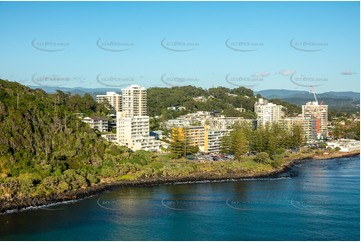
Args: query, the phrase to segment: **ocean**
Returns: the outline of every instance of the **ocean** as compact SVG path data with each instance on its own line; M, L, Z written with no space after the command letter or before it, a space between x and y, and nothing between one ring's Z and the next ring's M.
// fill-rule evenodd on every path
M30 209L19 212L0 215L0 240L328 240L360 240L360 156L325 160L313 160L302 162L277 178L263 179L252 179L237 181L208 182L167 185L160 185L149 187L118 188L83 200Z

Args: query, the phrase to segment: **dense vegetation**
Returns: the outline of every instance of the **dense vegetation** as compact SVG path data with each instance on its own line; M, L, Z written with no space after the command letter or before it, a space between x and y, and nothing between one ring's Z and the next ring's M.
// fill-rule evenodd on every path
M205 89L192 86L176 86L178 87L166 88L154 87L147 89L148 103L148 114L152 117L150 125L151 130L159 129L160 123L166 120L173 119L185 114L200 111L218 111L223 115L228 116L249 118L253 119L257 117L254 111L254 104L261 95L255 95L252 90L244 87L240 87L232 89L224 87L220 87ZM299 114L301 112L301 108L295 105L284 102L280 100L271 100L278 104L284 105L286 114L289 115ZM179 106L185 107L185 110L177 111L167 110L168 107L176 107ZM202 101L193 99L201 96L205 97L207 99ZM241 112L236 108L244 108L246 112ZM157 116L160 118L153 118Z
M353 139L360 140L360 121L359 119L357 120L353 118L339 117L332 120L333 129L331 131L332 136L336 139L342 138L347 139Z
M97 104L90 95L79 96L66 94L60 91L54 94L47 94L40 89L32 90L17 83L0 80L0 195L11 196L39 195L46 194L56 191L61 192L88 186L99 181L98 167L103 167L106 160L128 154L129 150L111 145L104 140L100 138L100 134L91 129L80 120L74 113L97 114L106 114L107 110L104 106Z
M170 157L157 155L144 151L132 152L127 148L114 145L101 138L99 133L83 123L75 113L83 113L87 115L104 115L108 112L105 106L97 104L89 95L73 95L58 91L53 94L48 94L39 89L33 90L14 82L0 80L0 197L11 198L32 197L64 193L104 183L118 181L126 181L152 177L177 177L200 174L206 171L213 171L219 174L222 170L215 170L219 165L212 168L212 164L191 164L180 161L170 162ZM210 91L215 97L221 98L223 91L218 88ZM237 173L238 169L235 161L236 170L225 169L225 171ZM193 95L203 94L201 90ZM178 105L174 103L166 105ZM226 166L231 167L232 163ZM183 93L183 97L188 96Z
M174 118L183 114L198 111L212 111L216 110L227 116L242 116L248 118L255 118L253 111L254 103L256 100L252 90L242 87L231 89L223 87L211 88L207 90L198 87L190 86L178 86L180 87L164 88L155 87L147 89L148 103L148 111L150 116L162 115L162 114L169 118ZM169 112L166 107L172 107L174 106L182 106L186 108L185 112L179 111ZM207 100L203 102L192 99L200 96L204 96ZM246 112L242 113L236 110L235 108L245 108Z
M240 159L245 155L256 154L255 158L257 162L277 162L280 158L278 155L285 153L286 149L294 150L303 145L305 141L302 126L294 125L290 131L279 125L275 124L271 126L268 125L259 127L256 130L246 125L237 126L231 131L229 136L224 136L222 140L222 152L228 154L235 154L236 159Z
M184 159L171 160L180 156L159 155L149 152L141 151L133 152L127 148L117 146L106 141L100 137L100 133L90 128L82 122L76 113L83 113L87 115L105 115L109 112L103 104L97 104L90 95L73 95L58 91L53 94L48 94L39 89L33 90L14 82L0 80L0 198L14 198L48 196L55 194L62 194L117 181L128 181L149 178L173 178L189 176L198 177L207 176L256 174L270 170L281 165L284 160L278 159L275 155L286 157L292 156L283 148L293 148L299 145L297 131L293 130L291 135L274 127L266 127L257 131L247 129L243 127L236 128L226 142L230 142L230 148L227 152L236 154L239 160L223 162L191 162ZM234 107L241 107L252 110L255 99L251 90L243 88L232 89L222 88L212 88L207 91L193 87L179 87L167 89L149 89L149 105L152 115L164 114L167 106L185 105L191 111L220 109L234 111ZM214 96L205 102L196 102L190 97L199 95ZM183 154L184 141L179 141L171 147L178 150L179 154ZM185 153L190 154L196 152L197 147L188 147ZM247 151L257 153L255 156L246 156ZM277 135L276 141L272 135ZM267 162L271 160L276 162Z

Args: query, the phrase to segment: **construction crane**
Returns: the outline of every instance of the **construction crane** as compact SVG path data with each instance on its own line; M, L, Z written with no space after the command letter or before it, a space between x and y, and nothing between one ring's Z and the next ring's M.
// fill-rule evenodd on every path
M310 86L311 88L310 92L312 92L317 105L318 105L318 100L316 94L314 90L314 88L312 85Z
M310 86L311 88L310 92L312 92L315 100L314 105L315 103L316 108L314 112L314 117L315 115L316 122L315 127L316 125L316 131L317 135L319 135L321 131L320 128L321 130L321 124L320 111L320 107L323 103L323 100L319 106L318 101L316 94L312 85Z

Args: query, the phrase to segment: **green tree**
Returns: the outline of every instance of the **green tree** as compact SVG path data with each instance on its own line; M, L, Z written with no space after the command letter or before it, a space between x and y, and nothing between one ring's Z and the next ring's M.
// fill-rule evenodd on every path
M171 156L174 158L179 158L183 156L184 154L184 142L181 136L179 129L175 128L173 129L172 130L172 140L170 144L170 148Z
M231 149L232 149L236 159L240 160L243 155L249 152L249 147L245 132L243 128L240 128L240 129L233 131L231 135L232 142L231 145Z

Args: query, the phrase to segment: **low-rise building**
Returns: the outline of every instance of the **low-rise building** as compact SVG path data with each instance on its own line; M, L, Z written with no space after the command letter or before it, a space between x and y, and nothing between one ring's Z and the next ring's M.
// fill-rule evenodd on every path
M197 111L199 112L186 114L181 116L176 119L171 119L166 122L166 128L178 127L191 126L189 125L196 126L202 126L209 125L213 129L230 129L233 125L238 124L246 123L252 125L254 124L255 120L251 119L245 119L242 117L226 117L223 115L215 115L214 112L202 111Z
M246 109L241 107L242 108L236 108L234 109L240 112L246 112Z
M254 107L254 111L257 115L257 126L263 126L267 124L267 123L271 125L275 123L278 124L282 119L284 117L283 106L271 103L266 100L262 98L259 98L257 102L255 102Z
M187 141L190 145L198 146L201 152L208 153L220 153L222 137L228 134L232 129L234 125L239 124L246 124L254 128L256 125L256 120L250 119L245 119L242 117L226 117L222 115L215 115L215 112L200 111L181 116L176 119L168 120L166 124L167 127L172 129L172 133L178 132L184 140L184 133Z
M102 134L101 137L102 137L107 140L107 141L116 143L117 142L117 138L116 134L112 133L107 133L109 134Z
M171 107L167 107L167 110L177 111L181 111L186 110L186 108L182 106L173 106Z
M186 140L186 144L190 146L198 146L201 151L204 151L204 134L205 130L203 126L188 126L186 127L173 127L172 130L172 139L178 138L182 140ZM179 135L179 137L176 137L175 134Z
M336 147L340 148L340 151L343 152L348 152L360 150L360 142L359 140L345 139L341 139L337 141L327 142L327 147L329 147L335 149Z
M190 125L190 121L189 120L181 119L177 118L179 119L171 119L166 122L166 126L169 130L170 129L173 127L179 127L188 126Z
M199 97L195 97L192 99L198 102L206 102L207 100L207 98L203 96L197 96Z
M99 130L101 132L108 132L109 130L109 125L108 127L109 122L106 118L102 117L99 117L93 116L91 117L86 117L82 119L82 122L89 124L89 125L91 128Z
M230 134L230 130L212 129L208 126L205 127L204 142L204 152L207 153L219 153L221 150L222 137Z
M156 140L162 140L163 138L163 131L161 130L157 130L155 131L150 131L149 135L155 137Z

